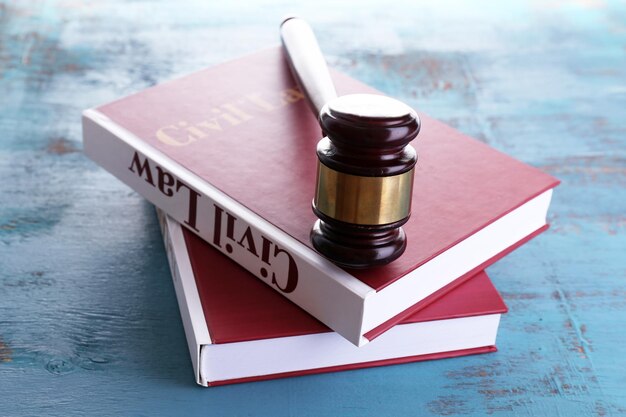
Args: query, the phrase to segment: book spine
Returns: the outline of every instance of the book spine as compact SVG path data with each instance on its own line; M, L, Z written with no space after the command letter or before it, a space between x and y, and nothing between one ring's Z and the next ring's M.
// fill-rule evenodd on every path
M184 226L322 322L357 346L369 342L363 335L363 317L364 301L370 294L375 293L373 289L317 255L310 249L201 179L194 174L95 110L88 110L83 113L83 137L85 154Z
M196 381L199 385L207 386L208 382L202 379L200 372L201 367L200 360L202 347L212 344L208 328L203 311L187 249L180 225L169 219L165 213L157 208L157 214L162 233L165 249L169 264L178 304L195 375Z

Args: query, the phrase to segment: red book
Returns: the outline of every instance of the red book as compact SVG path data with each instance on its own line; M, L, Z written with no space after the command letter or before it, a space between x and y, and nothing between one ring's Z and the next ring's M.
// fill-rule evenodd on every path
M314 192L317 161L315 149L322 133L294 81L280 48L273 48L151 88L83 113L84 152L190 230L246 268L251 273L359 347L391 327L441 288L452 288L547 227L546 215L556 179L493 149L419 112L423 128L414 142L418 155L412 204L412 217L404 227L409 243L403 256L389 265L367 270L341 270L312 249L308 232L316 219L310 208ZM339 93L378 93L373 89L345 75L332 72Z
M506 312L506 307L486 274L482 271L438 300L405 318L402 322L363 348L355 346L258 280L241 267L171 219L160 213L161 224L176 291L197 381L201 385L208 386L401 363L466 355L494 351L500 315Z

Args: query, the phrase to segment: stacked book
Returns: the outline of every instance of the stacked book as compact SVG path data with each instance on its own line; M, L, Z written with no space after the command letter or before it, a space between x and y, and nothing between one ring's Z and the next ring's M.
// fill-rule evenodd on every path
M444 124L421 114L422 128L415 145L420 158L416 167L411 220L404 226L409 242L402 257L386 266L360 270L341 269L313 250L308 235L316 218L311 210L317 163L315 148L322 134L291 74L281 48L276 47L171 81L83 113L84 146L86 154L157 206L197 382L204 386L488 352L493 351L500 317L507 309L483 269L547 228L546 217L556 179L466 136ZM340 73L331 72L339 93L377 93L374 89Z

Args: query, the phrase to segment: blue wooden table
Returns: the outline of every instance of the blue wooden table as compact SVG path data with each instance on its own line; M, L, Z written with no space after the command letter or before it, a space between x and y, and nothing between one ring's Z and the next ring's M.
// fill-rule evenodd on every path
M84 415L137 416L182 415L240 416L249 415L365 416L518 415L606 416L626 414L626 4L622 1L594 0L472 3L395 1L391 2L261 2L244 5L227 2L58 1L0 1L0 416L65 416ZM195 386L178 309L153 207L81 154L80 111L177 76L277 43L279 18L294 10L311 21L330 64L489 144L562 179L563 183L556 191L550 217L552 229L489 269L511 310L503 319L495 354L205 389Z

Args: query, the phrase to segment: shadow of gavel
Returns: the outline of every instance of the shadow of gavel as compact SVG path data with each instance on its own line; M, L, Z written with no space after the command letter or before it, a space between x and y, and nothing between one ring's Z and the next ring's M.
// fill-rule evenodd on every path
M368 94L351 94L338 97L324 58L310 26L302 19L290 17L281 23L281 37L292 72L320 124L324 137L317 145L318 166L316 190L312 206L318 219L311 230L311 241L316 250L338 265L351 268L364 268L386 264L398 258L406 249L406 236L401 226L410 218L414 170L417 159L415 149L408 144L419 133L420 121L415 111L402 102L382 95Z

